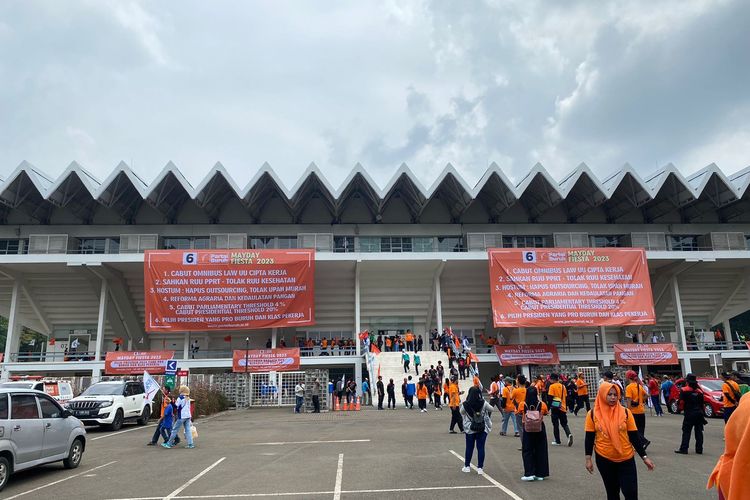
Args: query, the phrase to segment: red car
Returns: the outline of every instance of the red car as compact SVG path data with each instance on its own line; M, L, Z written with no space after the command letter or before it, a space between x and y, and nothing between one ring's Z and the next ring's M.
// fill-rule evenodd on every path
M697 381L701 389L704 393L704 414L707 418L716 417L723 415L723 399L722 390L723 380L718 378L712 378L698 377ZM677 379L671 389L668 403L671 410L674 414L679 414L682 409L679 403L679 392L686 384L684 378Z

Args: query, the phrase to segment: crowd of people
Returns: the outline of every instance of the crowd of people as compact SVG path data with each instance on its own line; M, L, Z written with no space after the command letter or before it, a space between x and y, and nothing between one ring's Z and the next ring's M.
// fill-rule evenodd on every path
M191 404L190 391L189 387L183 385L179 387L177 396L175 398L171 393L171 387L165 386L162 392L162 400L160 412L160 418L157 424L156 429L151 439L146 445L155 446L158 442L160 436L163 440L162 447L167 448L173 448L180 442L179 431L183 430L184 438L188 444L184 447L190 449L195 448L193 438L196 433L192 424Z

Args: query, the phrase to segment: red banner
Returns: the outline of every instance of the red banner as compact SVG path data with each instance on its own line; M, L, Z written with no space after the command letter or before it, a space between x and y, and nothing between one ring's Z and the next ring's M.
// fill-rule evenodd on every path
M233 372L237 373L254 372L283 371L294 371L299 370L300 364L300 348L278 348L276 349L250 350L233 350ZM247 361L247 371L246 368L246 359Z
M174 355L174 351L147 351L143 352L123 351L112 351L106 353L105 364L105 374L110 375L128 375L143 374L144 370L152 374L164 374L167 360L173 359Z
M636 344L614 344L614 351L616 364L621 366L638 365L678 365L679 362L676 349L673 344L647 343L638 343Z
M310 249L284 250L147 250L144 259L144 279L146 331L153 332L258 329L263 328L314 325L314 285L315 251Z
M653 300L645 251L638 248L581 248L533 249L489 249L490 287L494 327L604 326L641 325L656 323Z
M512 366L532 364L541 365L559 365L559 356L556 346L545 344L519 344L517 345L496 345L495 350L500 366Z

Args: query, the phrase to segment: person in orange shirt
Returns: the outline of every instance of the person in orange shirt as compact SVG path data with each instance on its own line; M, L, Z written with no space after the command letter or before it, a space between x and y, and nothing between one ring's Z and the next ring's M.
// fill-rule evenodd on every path
M551 385L548 390L548 402L551 409L551 417L553 425L553 433L554 439L551 444L555 446L561 445L559 428L561 425L567 436L567 446L570 447L573 443L573 436L568 425L566 398L567 391L559 381L559 375L553 372L550 376Z
M645 402L647 401L648 395L641 383L637 374L632 370L626 371L626 378L630 381L625 390L625 407L631 411L643 444L644 451L650 445L650 441L645 438L645 428L646 424L645 411Z
M450 379L445 377L445 381L443 387L443 402L444 404L448 404L450 395L449 396L450 383Z
M514 406L516 425L520 439L523 439L523 424L522 422L523 412L519 410L526 398L527 387L528 383L524 375L519 375L516 379L516 387L511 391L511 396Z
M588 384L585 380L583 374L578 374L575 381L577 388L577 403L575 408L574 413L577 416L579 412L585 404L586 410L589 411L590 409L590 405L588 393Z
M522 437L522 454L524 470L524 474L521 479L523 481L539 481L543 480L549 476L549 466L547 442L546 429L542 420L541 427L541 431L535 432L529 432L524 429ZM531 410L537 410L541 412L542 416L547 414L548 409L545 403L539 400L538 393L535 385L530 385L526 391L525 400L519 404L518 410L525 419L526 413Z
M515 405L512 397L513 387L513 381L510 376L504 379L504 386L501 395L501 401L503 420L500 435L505 436L507 431L508 421L511 420L513 424L514 436L518 438L519 434L515 415Z
M593 409L587 413L585 423L585 468L592 475L594 468L592 457L594 451L596 464L603 481L608 500L619 500L621 490L626 500L636 499L638 495L636 463L634 457L636 451L650 472L655 468L654 464L648 457L643 447L633 414L619 403L621 391L617 385L609 382L601 382Z
M727 372L723 372L721 376L724 381L722 386L723 400L723 416L725 424L727 423L730 417L735 410L741 397L741 394L739 386L733 379L732 375Z
M406 350L410 351L414 351L414 337L411 331L412 330L407 330L405 335L406 345Z
M450 384L448 391L449 397L449 406L452 414L449 433L455 434L454 426L458 424L459 429L463 434L464 430L463 421L459 408L461 403L460 400L460 396L463 392L459 392L458 381L454 378L452 378Z
M739 399L739 404L733 412L732 418L726 422L724 430L725 448L708 480L707 488L717 487L720 499L731 500L745 500L750 498L750 482L747 477L750 460L750 397L745 396Z
M427 406L428 392L427 385L422 377L417 384L417 393L418 405L420 409L420 412L427 412Z

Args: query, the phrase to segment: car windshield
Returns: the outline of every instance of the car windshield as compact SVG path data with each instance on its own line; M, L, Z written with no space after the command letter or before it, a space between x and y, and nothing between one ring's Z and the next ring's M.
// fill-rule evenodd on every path
M0 388L32 389L33 388L35 383L33 382L24 383L12 382L8 382L0 384Z
M119 395L123 394L124 386L123 384L95 384L86 389L81 395L82 396L114 395Z
M699 382L701 386L704 390L711 391L721 391L723 382L716 380L703 380Z

